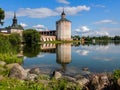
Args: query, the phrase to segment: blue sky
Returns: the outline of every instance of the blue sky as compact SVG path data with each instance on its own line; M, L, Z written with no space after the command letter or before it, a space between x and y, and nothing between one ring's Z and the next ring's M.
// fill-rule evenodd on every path
M12 24L12 20L14 12L15 11L17 15L18 21L18 23L22 25L25 29L30 28L34 28L38 30L54 30L56 29L55 22L60 19L60 15L64 7L67 19L71 20L72 22L72 35L88 36L93 36L110 35L108 36L120 35L120 10L119 12L120 4L120 0L1 0L0 3L0 7L5 10L5 14L6 16L4 22L5 22L3 27L8 26Z

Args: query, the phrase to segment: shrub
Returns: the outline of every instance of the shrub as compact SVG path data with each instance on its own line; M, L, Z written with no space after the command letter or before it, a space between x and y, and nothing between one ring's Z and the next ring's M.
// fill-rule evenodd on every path
M16 33L12 33L11 35L10 33L9 40L12 45L20 44L19 43L21 42L20 37L20 35Z
M40 35L38 31L31 29L26 29L28 30L24 30L23 33L23 39L26 44L38 44L40 40Z
M113 78L117 80L119 77L120 79L120 70L115 70L113 74Z

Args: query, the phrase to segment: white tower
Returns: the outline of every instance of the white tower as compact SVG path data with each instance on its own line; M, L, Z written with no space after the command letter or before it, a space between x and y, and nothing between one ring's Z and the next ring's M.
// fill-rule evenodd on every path
M66 14L64 13L64 9L61 15L61 19L56 22L57 38L57 40L66 41L70 41L71 39L71 21L67 20L66 18Z

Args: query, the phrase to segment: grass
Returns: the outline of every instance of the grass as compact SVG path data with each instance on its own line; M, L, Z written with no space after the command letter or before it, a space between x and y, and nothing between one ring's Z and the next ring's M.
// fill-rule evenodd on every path
M57 80L54 79L50 80L50 82L46 84L41 83L43 82L35 81L26 81L13 78L6 78L8 77L4 78L4 79L0 81L0 90L81 90L79 86L76 85L76 86L72 84L71 84L67 81L63 79Z
M77 42L81 42L81 40L73 40L71 41L51 41L41 42L38 44L50 43L56 44L65 43L70 43Z
M23 61L23 59L22 58L18 58L17 55L14 55L7 53L4 54L0 53L0 59L1 61L5 61L7 64L12 63L22 63Z

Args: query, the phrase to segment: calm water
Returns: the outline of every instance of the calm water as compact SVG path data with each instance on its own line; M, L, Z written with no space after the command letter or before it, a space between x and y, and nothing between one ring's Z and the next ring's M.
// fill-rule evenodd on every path
M118 45L113 44L103 45L81 45L75 44L77 45L69 44L57 44L59 45L51 44L44 44L40 46L37 47L39 48L34 47L34 49L28 48L28 53L27 50L25 54L23 66L26 68L40 67L41 71L44 73L50 73L54 70L62 70L64 73L73 74L77 73L81 73L83 67L85 67L89 68L89 71L94 72L103 72L105 71L110 72L116 69L120 68L120 44ZM32 54L35 52L35 53L33 56Z

